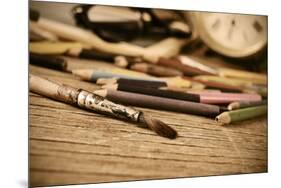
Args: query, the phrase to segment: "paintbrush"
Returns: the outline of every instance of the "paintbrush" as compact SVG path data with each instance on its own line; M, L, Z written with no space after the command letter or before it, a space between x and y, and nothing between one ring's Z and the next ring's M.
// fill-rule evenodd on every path
M29 77L29 86L31 91L38 94L63 102L77 106L87 109L95 111L95 112L105 114L110 116L135 122L139 123L141 127L150 129L158 134L158 135L172 139L177 137L177 132L172 128L167 125L163 122L157 119L155 119L149 115L141 111L137 110L133 108L114 103L102 97L90 92L84 90L71 87L63 84L59 84L37 76L30 74Z

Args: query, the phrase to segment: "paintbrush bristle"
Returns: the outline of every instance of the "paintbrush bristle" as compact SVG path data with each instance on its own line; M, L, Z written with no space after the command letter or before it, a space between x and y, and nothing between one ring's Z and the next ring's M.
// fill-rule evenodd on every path
M172 128L163 122L157 119L155 119L148 115L143 113L142 112L139 118L140 122L141 122L147 126L147 128L151 129L152 130L158 134L158 135L172 139L176 138L177 136L177 132Z

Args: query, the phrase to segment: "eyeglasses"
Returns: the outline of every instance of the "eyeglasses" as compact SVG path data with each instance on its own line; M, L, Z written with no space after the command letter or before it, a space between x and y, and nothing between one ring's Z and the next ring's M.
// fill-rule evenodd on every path
M72 13L76 21L76 24L80 26L91 30L105 40L113 42L126 41L130 41L140 36L152 36L154 35L166 37L168 36L181 37L185 38L190 36L191 34L189 27L185 22L181 14L175 11L155 9L141 8L115 7L110 6L92 5L80 5L75 7L74 6Z

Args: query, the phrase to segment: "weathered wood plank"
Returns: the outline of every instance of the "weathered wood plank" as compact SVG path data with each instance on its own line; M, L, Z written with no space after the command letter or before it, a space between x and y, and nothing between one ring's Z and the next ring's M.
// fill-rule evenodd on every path
M267 172L267 118L263 117L239 123L226 127L218 126L213 119L186 114L142 108L138 108L166 122L178 131L179 138L172 140L160 137L151 131L137 127L133 124L125 121L115 119L52 100L30 92L29 99L30 173L30 182L32 186L39 186L116 181L163 178L186 177L216 175L261 172ZM100 88L94 84L82 81L70 74L33 66L30 66L30 73L77 87L83 88L91 91ZM99 62L76 60L69 64L71 69L83 66L84 68L93 67L111 67L112 65Z

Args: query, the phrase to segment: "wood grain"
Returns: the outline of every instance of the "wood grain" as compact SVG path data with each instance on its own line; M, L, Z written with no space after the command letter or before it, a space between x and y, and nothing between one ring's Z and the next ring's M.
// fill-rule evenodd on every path
M157 136L152 131L136 127L130 123L80 109L76 107L52 100L30 92L29 99L29 146L30 186L41 186L118 181L203 176L247 173L262 172L267 172L267 117L240 122L227 127L218 126L213 119L192 115L140 108L167 123L178 131L179 136L176 140L171 140ZM92 91L100 87L91 83L82 81L70 74L46 69L30 65L30 73L77 87ZM111 67L111 65L99 62L71 59L70 69L81 67L86 68Z

